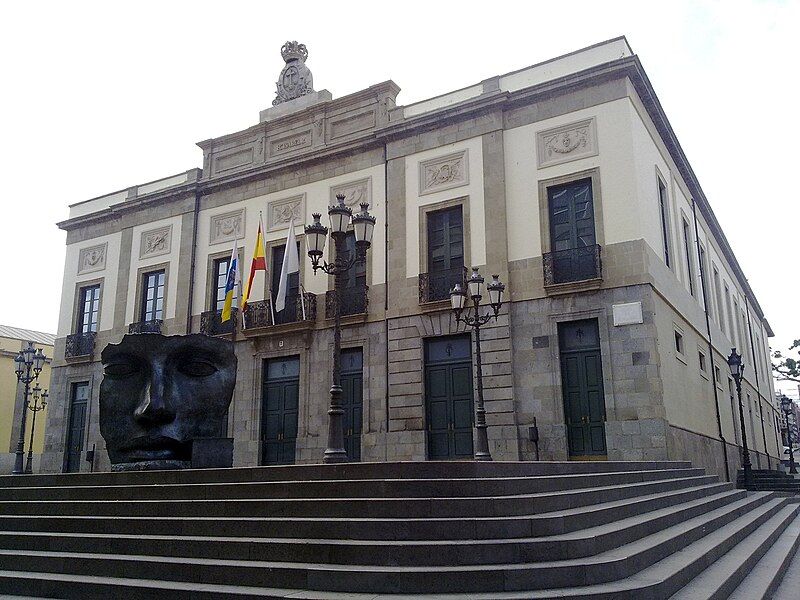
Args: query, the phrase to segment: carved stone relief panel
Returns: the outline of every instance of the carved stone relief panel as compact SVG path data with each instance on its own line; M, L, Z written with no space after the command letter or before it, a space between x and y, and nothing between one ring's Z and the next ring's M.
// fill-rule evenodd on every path
M537 144L538 166L542 168L578 159L598 155L596 124L594 117L582 121L543 131L537 133Z
M371 177L330 187L330 204L337 203L336 196L344 193L345 197L344 203L348 206L355 209L359 209L360 203L366 202L372 207L371 196Z
M419 194L423 195L469 184L468 150L461 151L419 162Z
M217 215L210 216L210 235L209 244L211 245L242 238L245 230L245 209L243 208L238 210Z
M172 224L159 228L142 232L141 236L139 257L144 258L166 254L170 253L171 247L171 242Z
M107 242L99 245L81 249L79 253L78 270L78 274L94 272L104 270L106 265L107 249Z
M287 228L290 220L293 216L296 225L304 224L305 220L305 193L283 199L275 200L268 203L267 208L267 223L266 227L268 231L274 231Z

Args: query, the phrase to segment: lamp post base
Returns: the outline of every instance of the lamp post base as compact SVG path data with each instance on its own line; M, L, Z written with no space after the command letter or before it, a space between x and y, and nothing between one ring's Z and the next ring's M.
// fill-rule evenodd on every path
M15 465L13 471L12 469L12 474L15 475L25 474L24 465L24 452L17 451L15 459Z
M348 462L348 457L346 451L343 449L327 449L324 454L323 459L323 464L331 464Z

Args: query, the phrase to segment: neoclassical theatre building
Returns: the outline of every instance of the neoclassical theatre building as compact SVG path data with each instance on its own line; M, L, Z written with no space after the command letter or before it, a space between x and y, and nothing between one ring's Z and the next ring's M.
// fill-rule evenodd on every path
M452 317L448 291L474 265L488 279L495 272L508 287L500 315L481 332L489 446L495 460L606 460L688 459L724 477L739 465L741 436L735 390L725 359L734 346L747 364L742 394L747 438L754 466L776 465L780 440L768 357L770 327L638 59L622 37L410 105L397 105L399 87L390 80L335 100L327 90L314 90L304 45L287 41L276 99L251 128L200 142L204 163L198 168L71 205L68 219L58 224L68 236L43 469L54 472L110 468L97 423L101 349L129 332L200 333L233 339L240 367L227 425L236 465L320 462L325 446L332 352L331 277L311 270L302 229L341 193L352 208L366 201L378 222L365 267L354 267L344 276L342 352L346 447L352 461L459 459L471 457L475 371L470 333ZM258 274L248 310L237 313L234 327L220 320L228 262L235 244L247 276L261 214L265 228L267 275ZM291 218L301 250L301 272L289 279L287 308L275 314L273 304ZM98 448L91 465L85 453Z

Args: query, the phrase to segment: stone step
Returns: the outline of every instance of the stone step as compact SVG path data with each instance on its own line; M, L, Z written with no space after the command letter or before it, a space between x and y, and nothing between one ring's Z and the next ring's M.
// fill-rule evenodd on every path
M151 517L48 516L34 515L14 516L0 515L0 531L14 531L150 535L154 533L171 536L286 537L300 537L310 539L401 540L472 539L498 539L558 535L611 522L700 498L730 492L732 498L742 498L746 492L734 489L730 483L712 483L607 502L532 515L488 517L411 519L370 519L349 517L336 519L308 517L254 517L246 518L224 517Z
M784 574L772 596L771 600L797 600L797 593L800 588L800 551L797 551L788 565Z
M723 600L731 594L787 528L789 524L797 518L798 505L785 505L769 522L754 532L717 560L672 597L672 600ZM748 589L746 598L755 600L756 596Z
M11 571L29 569L47 573L62 571L74 575L89 575L101 572L110 577L119 577L201 582L219 585L243 585L348 592L392 593L401 590L407 593L461 592L526 591L614 581L631 576L644 567L669 557L675 552L703 538L707 533L719 531L734 523L737 535L746 535L774 515L787 501L766 494L754 494L634 542L590 558L536 563L520 563L499 565L394 567L359 565L331 565L254 561L212 560L195 558L26 551L0 551L0 570Z
M769 600L777 590L794 557L798 556L797 550L800 545L800 516L795 515L794 519L772 545L758 563L746 576L730 596L730 600ZM800 588L795 588L796 595L800 595Z
M544 493L501 496L408 498L283 498L188 500L107 500L85 501L76 500L0 501L0 515L67 515L177 517L206 516L211 517L280 516L345 518L354 515L364 518L416 518L526 515L582 506L717 482L716 476L696 476Z
M388 463L347 463L331 465L318 464L183 470L54 474L11 476L0 476L0 488L19 487L143 485L239 482L258 481L301 481L327 479L448 478L517 477L656 470L692 468L689 461L671 461L531 462L504 461L500 462L452 461L412 461Z
M529 477L505 477L430 479L389 479L293 481L104 486L69 486L0 488L0 501L39 500L143 500L289 498L341 497L346 498L424 498L448 495L462 497L495 495L502 496L584 488L592 486L606 486L704 475L703 469L670 469L635 472L626 471L592 474L588 473Z
M310 539L302 537L265 538L247 537L140 535L0 531L0 548L7 550L63 551L85 553L128 554L235 560L267 560L281 562L329 563L359 565L466 565L563 560L594 555L641 538L653 532L705 513L741 498L741 491L728 491L722 493L576 532L557 536L482 540L451 540L446 537L434 540L398 540L368 541L337 538L327 539Z

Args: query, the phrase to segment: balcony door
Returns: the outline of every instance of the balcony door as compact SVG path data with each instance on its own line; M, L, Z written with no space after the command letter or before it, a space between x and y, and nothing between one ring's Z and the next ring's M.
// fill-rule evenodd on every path
M454 284L462 282L464 278L464 242L462 206L457 206L429 213L427 217L427 241L428 297L424 300L431 301L448 299L450 290Z
M565 184L548 187L548 204L550 228L550 236L553 271L553 283L562 283L592 279L599 276L595 254L597 246L594 213L592 183L590 177Z

